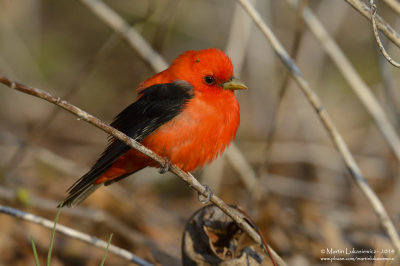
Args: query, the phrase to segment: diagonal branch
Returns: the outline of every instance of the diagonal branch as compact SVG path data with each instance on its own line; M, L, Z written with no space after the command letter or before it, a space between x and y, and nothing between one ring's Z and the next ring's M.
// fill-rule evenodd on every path
M391 240L393 245L397 251L400 251L400 238L394 225L381 202L364 177L355 160L335 125L322 104L319 98L314 92L300 70L288 54L277 38L263 20L255 8L246 0L238 0L238 1L248 13L265 36L272 46L275 52L284 64L289 70L293 78L312 106L315 110L330 136L334 144L341 155L354 181L368 200L376 213L383 228Z
M165 159L148 149L125 134L108 125L94 116L71 104L66 101L54 96L47 92L36 88L26 86L20 83L14 82L0 74L0 82L11 88L36 97L43 99L60 107L77 116L81 120L83 120L95 126L121 141L152 159L161 166L165 165ZM210 197L211 202L218 206L221 210L234 220L240 228L246 232L254 241L264 248L264 249L267 254L267 250L263 243L261 237L240 213L228 206L225 202L215 195L209 195L209 188L202 185L191 174L186 172L174 165L173 165L168 169L179 177L200 194L206 197ZM269 247L278 265L286 265L282 259Z

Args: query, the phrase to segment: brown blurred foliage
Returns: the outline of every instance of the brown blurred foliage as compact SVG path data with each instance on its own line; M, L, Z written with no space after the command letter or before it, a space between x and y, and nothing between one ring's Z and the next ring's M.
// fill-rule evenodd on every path
M256 221L267 241L289 265L321 265L320 257L332 257L325 251L346 249L388 251L378 256L393 256L391 244L383 232L374 213L364 197L350 180L341 160L316 115L295 85L290 83L281 104L271 150L266 149L267 134L273 125L273 109L286 72L257 28L252 26L243 59L231 54L237 74L251 89L237 94L241 107L241 125L235 142L257 174L261 185L252 191L246 189L241 179L224 157L194 174L226 202L241 206ZM12 1L0 0L0 73L25 84L43 89L61 97L75 91L68 101L108 122L135 98L135 85L154 73L147 63L138 57L137 53L78 1ZM42 124L57 109L45 102L0 86L0 186L6 191L28 191L23 201L0 192L0 202L53 219L58 201L64 198L66 189L93 163L106 144L106 134L62 111L50 123ZM182 181L170 174L159 175L156 169L147 169L119 183L99 190L82 204L82 208L101 209L116 220L93 218L80 208L64 210L61 215L60 223L107 240L110 234L114 234L113 243L155 263L166 265L179 265L182 233L186 221L201 205L196 196ZM358 162L369 183L379 196L398 229L400 217L398 163L362 105L314 37L304 28L297 62L302 71L320 97ZM230 34L239 34L231 26L236 6L234 1L222 0L180 0L122 1L106 1L115 10L142 35L169 62L184 50L215 47L226 50ZM394 125L398 125L400 93L389 89L389 82L399 87L399 70L388 67L380 61L370 24L343 1L311 1L307 2L332 35L385 108ZM35 239L41 260L45 261L50 233L47 229L0 214L0 265L34 265L30 237ZM256 7L286 48L290 50L298 23L296 12L283 1L260 1ZM52 265L99 265L104 251L61 235L56 235ZM399 25L399 16L382 3L378 12L393 26ZM106 265L127 265L126 261L109 253ZM386 44L393 57L400 57L398 49ZM24 156L14 157L19 147L27 147ZM331 265L354 265L335 260ZM356 265L374 265L373 260Z

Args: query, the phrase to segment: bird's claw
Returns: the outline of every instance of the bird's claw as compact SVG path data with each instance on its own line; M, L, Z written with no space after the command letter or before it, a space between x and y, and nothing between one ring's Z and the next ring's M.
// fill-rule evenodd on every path
M167 158L165 158L165 162L164 165L160 168L159 173L162 174L167 173L165 172L169 171L170 167L171 167L171 163L169 159Z
M202 204L206 204L210 202L210 200L213 195L213 193L211 189L208 185L204 185L205 189L204 193L198 193L198 199Z

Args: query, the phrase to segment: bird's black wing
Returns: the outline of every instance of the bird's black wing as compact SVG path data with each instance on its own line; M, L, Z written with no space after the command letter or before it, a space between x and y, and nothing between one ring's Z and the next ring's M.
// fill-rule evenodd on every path
M130 105L117 115L111 126L122 132L139 142L163 124L169 121L180 113L187 102L194 96L192 85L185 81L179 80L173 82L154 85L144 89L140 92L141 96L137 101ZM73 184L68 190L69 195L64 203L67 205L68 201L71 201L82 193L87 190L88 186L93 184L94 181L112 165L115 160L128 151L130 147L124 143L112 137L110 137L110 143L103 153L90 170Z

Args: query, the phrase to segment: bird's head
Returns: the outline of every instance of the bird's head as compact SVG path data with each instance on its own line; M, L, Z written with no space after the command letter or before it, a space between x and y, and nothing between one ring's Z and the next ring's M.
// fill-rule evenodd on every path
M195 90L199 92L210 91L228 91L232 93L235 90L243 90L247 88L242 82L234 77L232 63L230 59L225 53L218 49L212 48L196 51L187 51L174 60L170 68L173 69L172 73L177 73L178 77L188 82L194 86Z

